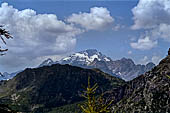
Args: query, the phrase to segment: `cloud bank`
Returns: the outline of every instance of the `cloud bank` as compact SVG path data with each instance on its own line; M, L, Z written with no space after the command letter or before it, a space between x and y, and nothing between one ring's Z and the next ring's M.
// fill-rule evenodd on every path
M156 41L149 40L151 39L148 37L144 37L146 38L140 39L139 38L137 42L133 42L130 44L132 48L143 50L149 50L156 46L158 42Z
M140 0L136 7L135 6L132 10L133 16L134 14L133 21L134 19L134 24L132 27L132 29L136 30L141 29L147 30L148 32L146 35L148 38L149 36L150 44L153 45L154 40L163 39L166 41L170 41L170 0ZM145 49L143 48L137 47L139 48L137 49ZM141 40L143 39L139 39L138 42ZM152 49L150 48L154 47L156 46L153 46L149 48Z
M132 10L134 17L133 16L134 21L134 25L131 27L134 29L138 29L142 28L147 29L158 27L160 26L158 25L165 24L170 24L170 4L169 6L170 2L169 0L140 0L137 6L134 8Z
M0 9L0 25L5 25L4 27L11 33L14 38L13 40L8 40L6 46L9 50L5 57L0 57L0 66L1 70L14 71L19 70L22 68L36 66L43 60L48 57L54 58L60 58L65 55L73 51L76 45L76 41L77 41L76 37L86 31L91 30L101 30L109 25L115 21L111 16L109 11L105 8L101 7L94 7L90 9L90 13L85 13L73 14L64 20L59 20L55 14L37 14L35 10L29 9L19 10L15 8L7 3L2 3ZM1 46L3 44L0 42Z
M11 64L10 60L14 60L18 61L18 66L22 66L22 61L29 64L30 60L31 59L35 59L42 56L59 55L64 54L73 50L76 44L76 39L75 37L81 33L83 33L81 29L77 28L70 24L66 24L66 23L58 19L56 15L52 14L36 14L36 11L35 11L31 9L27 9L19 11L19 10L14 8L6 3L2 3L1 7L0 8L0 25L5 25L5 28L10 31L10 32L15 38L14 39L7 42L7 46L9 50L7 56L3 57L0 58L0 62L3 66L4 68L9 67L5 65L15 66ZM8 65L7 63L8 60Z
M86 29L87 30L99 30L103 29L114 22L114 18L112 18L112 15L111 17L109 10L108 12L107 8L101 7L94 7L90 9L90 13L84 13L80 12L79 14L73 14L69 17L68 17L67 21L70 23L76 24L81 26L81 27Z

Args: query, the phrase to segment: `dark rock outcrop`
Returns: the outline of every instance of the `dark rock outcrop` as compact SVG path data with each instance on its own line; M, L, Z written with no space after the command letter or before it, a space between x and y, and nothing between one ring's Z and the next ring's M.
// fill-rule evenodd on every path
M170 49L169 47L168 54L169 56L170 54Z
M113 107L117 112L138 113L169 113L170 111L170 78L166 75L170 75L170 55L167 56L167 57L160 62L158 66L155 67L150 71L144 74L129 82L124 86L123 97L117 104L117 105ZM111 93L110 91L110 94L111 96L114 91Z

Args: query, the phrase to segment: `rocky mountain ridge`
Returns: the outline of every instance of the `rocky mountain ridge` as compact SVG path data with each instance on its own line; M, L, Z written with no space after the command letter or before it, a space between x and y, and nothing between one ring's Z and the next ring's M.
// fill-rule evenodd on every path
M151 70L140 76L131 81L127 82L121 89L122 89L123 98L117 104L113 106L113 111L122 112L141 113L169 113L170 111L170 76L170 50L169 48L168 56L162 60L161 60L159 64ZM110 94L106 96L110 97L108 98L114 98L114 91L110 91Z
M156 65L151 62L145 65L138 64L136 65L133 61L132 59L123 58L119 60L114 61L109 57L106 56L94 49L87 49L87 50L75 53L69 56L64 58L59 61L53 61L53 60L49 58L43 61L38 67L49 66L53 65L54 64L69 64L74 66L78 66L84 68L88 68L92 69L93 68L97 68L105 72L114 76L122 79L126 81L129 81L150 70ZM0 80L7 80L12 79L18 72L22 72L20 71L9 74L10 73L6 73L2 74L4 76L0 76Z
M113 61L111 58L104 55L100 52L99 52L95 49L88 49L80 52L78 52L73 54L60 60L60 61L55 62L50 59L48 59L42 63L41 66L49 65L57 63L63 64L67 64L75 66L83 67L84 68L88 68L92 69L93 68L97 68L103 71L116 77L118 77L126 81L129 81L150 70L156 65L151 62L145 65L138 64L136 65L133 61L132 59L123 58L119 60ZM44 62L50 62L49 64Z

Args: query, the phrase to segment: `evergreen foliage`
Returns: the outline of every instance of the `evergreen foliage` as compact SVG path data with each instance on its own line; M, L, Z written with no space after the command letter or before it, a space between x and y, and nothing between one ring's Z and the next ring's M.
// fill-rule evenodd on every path
M170 80L170 76L169 75L165 75L169 78Z
M4 38L8 39L13 38L10 34L9 31L5 30L2 25L1 27L0 25L0 38L5 45L6 43L6 42ZM0 47L0 54L1 56L6 54L3 53L9 50L7 49L1 49L1 45Z
M84 90L84 94L82 96L88 100L82 104L84 105L80 105L80 107L82 111L82 112L87 113L109 113L111 112L110 108L110 104L111 105L113 101L109 102L110 103L105 103L103 97L103 95L102 95L97 99L95 96L96 90L98 87L97 83L93 86L91 88L90 81L90 76L88 79L88 87L87 87L85 92Z
M13 38L10 34L9 31L5 30L2 25L1 27L0 25L0 38L5 45L6 43L6 42L4 38L8 39ZM8 105L5 105L0 103L0 112L3 113L16 113L14 111L10 109ZM0 56L2 56L6 54L4 52L8 51L8 49L1 49L1 45L0 48ZM0 75L3 76L1 72L0 71Z

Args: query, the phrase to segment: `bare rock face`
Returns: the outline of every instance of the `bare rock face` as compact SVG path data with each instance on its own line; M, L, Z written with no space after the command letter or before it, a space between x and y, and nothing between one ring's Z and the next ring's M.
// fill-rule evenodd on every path
M170 55L170 49L169 47L168 55Z
M168 56L162 60L159 64L150 71L129 82L127 82L127 86L125 86L123 94L123 100L122 98L120 103L119 101L114 109L119 110L115 112L122 113L122 112L133 113L170 113L170 89L170 80L168 76L166 75L170 75L170 49L168 52Z

